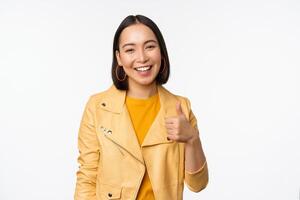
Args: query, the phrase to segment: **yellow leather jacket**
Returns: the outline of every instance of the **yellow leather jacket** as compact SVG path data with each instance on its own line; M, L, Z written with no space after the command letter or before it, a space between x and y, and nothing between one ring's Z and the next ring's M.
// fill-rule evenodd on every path
M182 200L183 196L184 181L191 191L198 192L205 188L208 182L208 171L206 163L199 171L191 173L185 171L184 156L184 143L179 143L167 140L167 134L164 122L165 117L176 116L176 101L181 100L182 109L187 118L193 126L197 128L197 121L191 109L189 100L185 97L172 94L162 86L158 86L158 92L160 100L161 108L155 119L144 140L142 146L139 145L125 103L126 91L119 90L113 85L107 90L91 96L86 106L80 125L78 140L79 155L78 160L80 167L77 173L77 178L75 194L75 200L98 200L111 199L134 200L136 197L147 166L148 173L156 200Z

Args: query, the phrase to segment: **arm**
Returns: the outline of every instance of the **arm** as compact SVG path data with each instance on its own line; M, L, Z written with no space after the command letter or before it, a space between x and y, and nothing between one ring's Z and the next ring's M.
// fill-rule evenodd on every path
M208 171L205 157L199 136L199 132L197 126L197 121L191 109L189 99L188 101L187 97L185 101L188 107L188 117L183 113L180 102L177 103L176 108L178 116L165 119L168 134L168 138L174 141L184 143L185 153L185 182L191 191L198 192L205 188L208 182Z
M75 193L74 198L76 200L96 200L96 185L97 169L99 158L99 145L95 130L95 119L94 115L95 107L93 104L92 98L91 97L85 108L81 122L78 135L78 145L79 153L78 162L80 165L79 169L77 172L77 177Z
M193 137L190 139L185 143L185 181L187 184L190 190L195 191L193 192L198 192L205 188L208 182L208 170L205 156L201 143L199 136L199 132L197 126L197 122L195 117L192 111L190 111L190 123L193 127L192 132Z

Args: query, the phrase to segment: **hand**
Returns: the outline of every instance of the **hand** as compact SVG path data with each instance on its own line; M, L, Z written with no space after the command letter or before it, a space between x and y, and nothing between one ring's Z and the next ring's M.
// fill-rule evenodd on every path
M198 131L193 127L191 125L187 119L182 111L181 105L180 102L177 102L176 107L176 109L178 116L174 117L165 118L165 124L167 131L168 135L168 139L178 142L181 142L188 143L195 139L196 138L198 138Z

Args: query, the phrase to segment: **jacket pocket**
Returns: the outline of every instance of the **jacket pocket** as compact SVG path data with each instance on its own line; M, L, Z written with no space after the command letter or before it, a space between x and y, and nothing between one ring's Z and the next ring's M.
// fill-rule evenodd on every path
M103 199L104 200L114 200L121 199L121 197L122 187L108 185L104 184L100 184L99 188L100 190L100 194L101 200Z

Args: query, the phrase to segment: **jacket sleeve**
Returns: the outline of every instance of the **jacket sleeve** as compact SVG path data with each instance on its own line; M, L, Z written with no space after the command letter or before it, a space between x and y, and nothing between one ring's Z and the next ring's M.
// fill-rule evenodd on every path
M198 170L193 172L189 172L185 170L185 182L187 186L191 191L195 192L199 192L205 188L207 186L209 177L208 174L208 169L206 161L205 162L202 167ZM197 120L191 109L190 101L187 99L186 98L189 111L189 120L191 124L194 128L198 129L197 122Z
M97 171L99 159L99 144L96 133L95 120L95 104L91 97L86 105L81 121L78 136L78 140L79 158L78 156L79 169L77 172L77 177L75 193L74 198L76 200L96 200L96 183Z

